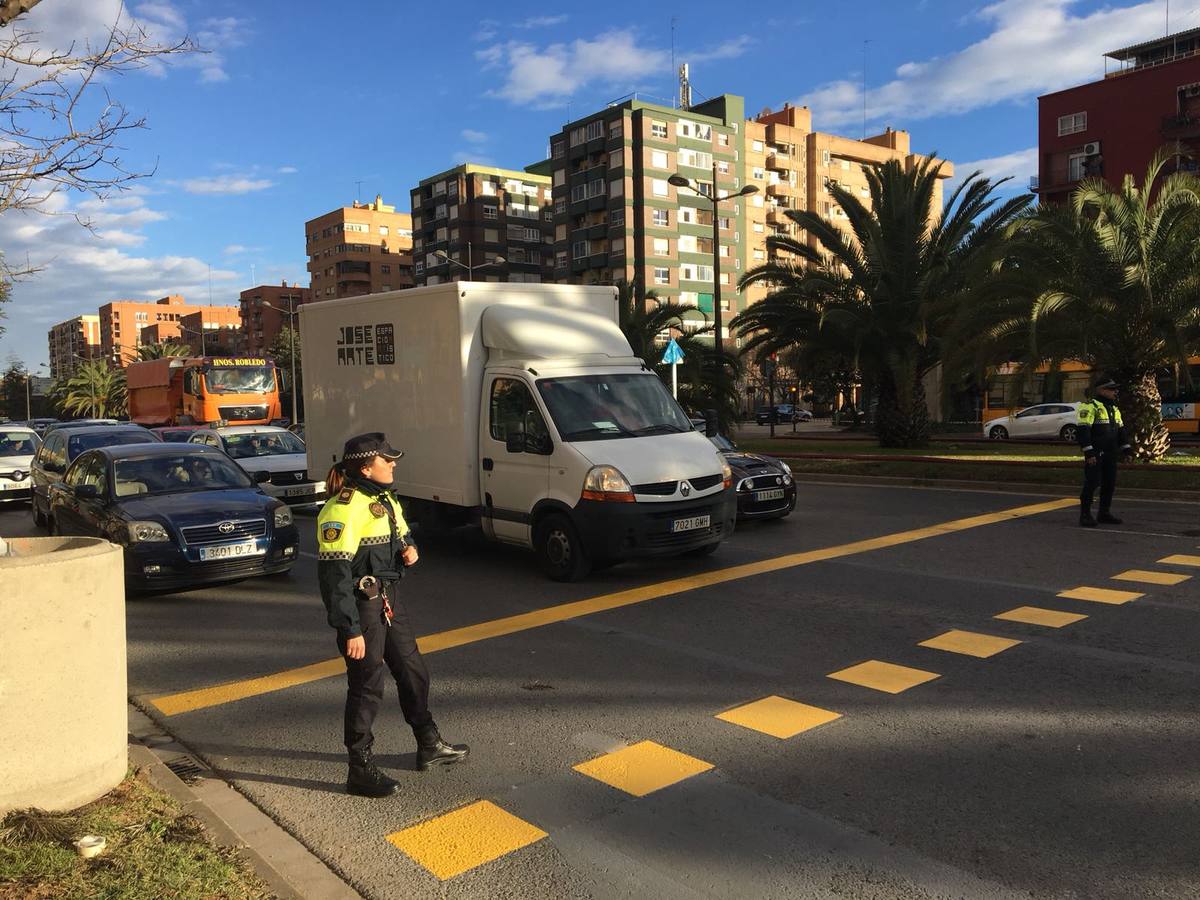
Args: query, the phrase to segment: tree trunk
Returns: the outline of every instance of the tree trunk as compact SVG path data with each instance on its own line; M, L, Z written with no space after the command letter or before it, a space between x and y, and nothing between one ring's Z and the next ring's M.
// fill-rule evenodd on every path
M1170 433L1163 424L1161 414L1161 397L1154 372L1150 372L1129 378L1128 400L1121 405L1127 434L1133 447L1134 458L1143 461L1157 460L1164 456L1170 447Z
M918 378L913 378L907 403L902 403L898 392L894 374L886 370L881 373L877 384L878 394L877 416L875 426L881 447L916 448L928 446L929 424L923 382Z

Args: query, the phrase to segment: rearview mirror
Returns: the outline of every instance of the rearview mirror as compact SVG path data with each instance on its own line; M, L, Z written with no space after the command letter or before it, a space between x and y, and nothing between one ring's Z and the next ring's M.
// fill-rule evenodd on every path
M99 490L97 485L91 484L78 484L73 487L73 492L76 498L83 500L91 499L95 499L99 497Z
M511 433L506 436L506 450L510 453L520 453L525 452L525 432L519 432Z
M252 477L256 483L260 484L268 482L271 480L271 472L264 470L260 470L253 473Z

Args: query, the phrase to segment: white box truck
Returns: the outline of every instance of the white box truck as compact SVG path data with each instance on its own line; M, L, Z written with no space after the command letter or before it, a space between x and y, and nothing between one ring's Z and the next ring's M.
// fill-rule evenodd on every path
M322 474L340 455L344 440L359 433L381 431L405 454L397 463L394 486L412 519L424 525L479 522L488 538L534 549L546 573L557 580L578 580L593 567L633 557L710 552L734 530L736 511L730 469L709 440L698 432L657 376L637 358L617 324L616 288L599 286L452 282L427 287L307 304L300 308L308 470Z

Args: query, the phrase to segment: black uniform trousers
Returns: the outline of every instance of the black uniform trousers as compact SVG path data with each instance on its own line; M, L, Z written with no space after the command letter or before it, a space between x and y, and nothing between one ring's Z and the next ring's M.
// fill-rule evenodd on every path
M389 672L396 683L403 716L420 741L422 731L427 733L436 726L428 707L429 673L417 646L415 636L404 607L394 599L395 585L388 584L387 589L392 601L394 616L390 626L385 622L382 599L359 600L357 607L366 647L364 657L358 661L344 656L345 644L339 641L347 669L348 686L344 722L344 742L350 752L370 750L373 740L372 726L382 701L386 676Z
M1115 450L1106 449L1099 452L1096 463L1091 465L1084 463L1084 481L1081 496L1081 511L1090 512L1095 491L1099 486L1099 511L1104 514L1109 512L1115 489L1119 453Z

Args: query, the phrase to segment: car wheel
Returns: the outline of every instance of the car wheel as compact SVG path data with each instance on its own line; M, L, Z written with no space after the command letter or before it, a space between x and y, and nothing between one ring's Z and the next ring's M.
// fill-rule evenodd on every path
M534 540L535 548L541 567L547 576L554 580L562 582L573 582L584 578L592 568L576 529L566 516L555 513L546 516L536 526Z
M1074 424L1065 424L1060 431L1060 437L1064 442L1073 443L1076 441L1077 433L1077 426Z
M46 518L40 513L36 499L31 496L31 506L32 516L35 527L43 529L47 527L48 523Z
M56 520L52 519L47 519L48 524L47 529L51 536L62 536L61 530Z
M988 431L988 437L992 440L1006 440L1009 436L1008 430L1003 426L997 425Z

